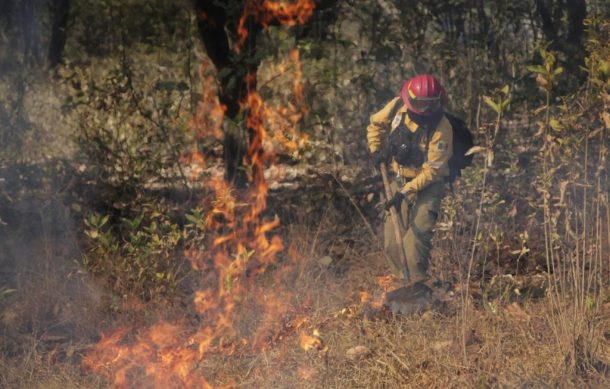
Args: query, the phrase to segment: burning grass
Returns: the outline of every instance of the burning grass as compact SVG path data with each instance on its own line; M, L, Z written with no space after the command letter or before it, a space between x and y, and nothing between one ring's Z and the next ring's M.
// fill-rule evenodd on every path
M222 336L207 345L205 358L190 361L190 376L204 376L211 387L307 388L312 387L440 387L519 386L603 387L609 383L603 372L603 362L609 362L610 344L604 333L610 325L610 304L606 303L591 321L595 354L583 359L584 371L572 371L549 322L556 315L546 297L515 302L501 296L485 301L474 292L464 360L462 345L462 329L459 319L460 298L449 293L444 305L430 312L408 318L389 316L372 306L384 291L379 279L387 274L387 268L366 229L358 221L358 215L338 210L330 199L322 214L296 217L293 223L277 230L286 247L275 265L260 273L241 300L233 302L232 321ZM184 361L182 354L197 350L198 344L188 342L202 335L201 328L210 317L182 317L176 309L170 315L163 305L152 311L130 314L138 319L126 320L127 311L109 311L95 324L79 311L73 311L72 316L52 319L38 330L40 334L21 339L21 351L8 352L9 339L4 338L0 369L3 387L117 387L117 383L78 368L81 358L91 357L84 345L93 339L86 337L97 327L131 323L129 329L107 335L96 347L121 338L115 345L132 345L128 359L105 348L107 362L99 373L108 372L121 357L126 387L202 387L201 382L157 381L151 370L170 361ZM41 335L68 319L90 329L73 339L48 338ZM41 316L50 287L62 294L60 288L47 283L45 288L20 289L20 297L29 296L29 306ZM3 319L14 305L25 307L23 301L15 299L3 301ZM165 317L167 321L148 327L142 325L155 317ZM71 358L62 357L62 352L74 348ZM27 332L24 322L18 321L14 325ZM58 269L48 269L42 272L48 277ZM175 319L179 317L184 318L178 327ZM345 225L357 226L350 229L341 229ZM331 262L321 261L325 257L333 258ZM360 345L360 352L349 351ZM270 302L268 310L260 307ZM3 334L8 335L5 321Z
M123 328L102 336L102 340L84 358L84 366L91 371L107 376L115 387L129 387L143 384L158 387L212 387L211 382L220 380L222 385L234 385L234 378L215 378L200 368L211 355L232 355L246 349L256 353L267 349L283 338L283 333L305 322L300 318L308 300L297 301L291 289L291 270L302 257L293 251L279 263L277 256L285 248L284 243L274 231L280 225L277 217L266 218L263 214L267 206L268 185L264 176L265 166L274 160L274 153L265 148L265 144L278 117L288 116L291 122L290 129L298 136L296 125L304 113L302 104L289 105L285 108L273 107L265 102L256 90L252 88L241 103L248 135L248 148L243 163L248 171L248 190L237 192L219 177L212 177L207 184L214 189L214 200L205 208L210 210L205 220L206 232L209 236L207 247L189 250L187 254L194 270L200 271L206 282L194 294L192 303L195 312L194 323L187 316L160 322L131 334L131 330ZM259 20L266 16L277 17L276 9L258 9L258 3L247 2L243 18L252 14ZM293 51L290 56L295 68L294 95L296 100L301 101L302 85L298 52ZM240 325L241 315L239 311L242 306L254 307L256 314L254 320ZM260 287L261 280L272 274L273 286ZM256 85L256 74L248 74L248 87ZM212 136L217 135L218 129L213 126L206 129ZM288 133L280 128L275 134ZM284 322L277 326L278 317ZM217 101L211 101L212 105L218 106ZM279 11L292 11L282 7ZM193 123L201 124L197 117ZM294 325L292 317L300 324ZM256 4L257 13L252 13Z
M277 345L254 356L235 356L230 363L221 365L235 377L244 377L235 384L256 387L405 387L435 387L506 386L557 386L570 387L603 385L608 379L592 368L587 376L570 372L548 320L554 315L545 298L518 303L497 299L484 304L478 303L472 314L466 345L467 359L463 358L461 327L458 322L459 298L448 298L442 308L410 318L390 316L361 301L361 291L375 297L382 293L375 276L386 274L386 267L380 256L364 251L359 254L355 252L344 260L350 264L344 273L338 273L336 267L324 268L315 260L325 253L319 252L307 259L301 282L293 289L296 295L309 295L312 302L307 322ZM599 359L608 351L608 344L598 330L596 338L599 342ZM309 236L299 233L290 240L310 240L302 245L311 247L315 234ZM334 239L332 226L317 235L323 239ZM349 351L358 346L365 346L361 356L352 357ZM315 347L303 347L303 341L317 340ZM608 314L610 306L605 306L603 316Z
M323 214L297 217L294 223L277 230L287 247L275 265L260 273L245 295L232 308L232 321L224 336L210 344L205 359L194 362L190 374L201 374L212 387L255 387L268 388L319 387L394 387L559 386L563 387L602 386L609 383L605 371L610 345L603 332L609 325L610 304L606 304L590 322L597 323L591 337L595 344L596 354L583 361L586 370L578 372L571 369L560 342L554 334L551 321L557 314L544 296L516 301L502 294L489 293L488 300L474 284L468 298L473 300L466 343L462 343L462 325L459 319L460 306L459 289L448 290L443 304L432 311L411 317L392 316L378 309L376 303L388 286L387 266L375 248L374 240L363 226L350 229L350 236L338 235L344 225L359 226L357 216L335 208L330 199ZM147 372L151 362L130 358L133 364L124 375L130 380L125 387L156 386ZM177 330L194 331L202 323L192 322L182 327L164 324L156 328L182 346L189 334L173 337ZM147 330L137 329L133 336L155 341ZM163 347L156 350L144 349L157 360L162 360ZM200 387L186 382L175 387ZM162 387L169 382L155 382L157 387ZM322 260L326 256L333 260L329 263Z
M196 274L201 276L189 297L177 302L157 302L156 309L121 300L95 316L83 309L55 311L50 290L64 296L75 293L57 280L43 283L58 271L47 263L29 285L20 285L18 297L3 302L0 372L2 387L116 387L120 388L297 387L374 387L603 386L608 384L610 306L606 299L578 324L589 324L587 337L576 341L572 351L566 354L565 339L552 327L559 315L570 310L557 310L558 304L571 304L544 296L514 300L505 294L489 295L473 282L451 291L450 280L462 279L453 265L436 273L446 274L442 303L430 312L410 317L393 316L379 308L384 291L393 285L374 239L354 210L339 209L336 198L326 198L327 203L307 199L308 190L293 194L288 201L302 208L295 222L281 226L278 217L266 209L269 186L263 173L274 162L276 145L293 152L307 140L296 129L307 110L301 102L303 84L298 51L293 50L278 72L294 69L293 96L286 105L271 105L253 88L242 103L249 140L248 154L243 162L249 173L249 190L238 192L217 177L207 182L214 191L214 198L206 202L206 246L186 251ZM252 16L265 26L272 19L288 26L311 16L312 1L301 1L282 6L274 1L248 2L241 23ZM212 91L213 78L203 77L205 94L194 124L205 127L209 136L220 137L224 111ZM65 336L50 331L66 323L88 329ZM447 265L446 254L438 253L434 263ZM207 166L198 153L190 158ZM574 318L562 318L561 324L571 324ZM103 329L100 340L91 334ZM258 75L248 74L252 86ZM26 334L16 341L8 338Z

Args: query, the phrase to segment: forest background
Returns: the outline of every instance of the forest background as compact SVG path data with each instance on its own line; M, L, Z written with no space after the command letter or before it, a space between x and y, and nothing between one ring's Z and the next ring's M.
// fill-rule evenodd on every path
M327 0L276 1L4 0L0 8L0 386L9 388L58 387L469 387L523 386L606 387L610 376L610 209L608 196L609 58L609 7L606 1L560 0L491 1ZM423 71L436 74L450 96L448 110L464 118L475 135L475 160L445 198L435 235L431 269L439 290L438 305L425 314L399 318L379 308L385 291L394 286L380 249L381 182L367 150L365 129L369 117L399 92L405 79Z

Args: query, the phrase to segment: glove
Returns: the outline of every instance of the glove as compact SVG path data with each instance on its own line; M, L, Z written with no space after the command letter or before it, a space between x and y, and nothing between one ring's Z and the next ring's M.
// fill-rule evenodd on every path
M375 165L378 166L383 163L385 163L389 162L390 158L390 153L391 155L389 148L386 148L375 151L372 155L372 158Z
M401 192L397 191L390 200L386 202L385 207L386 211L390 210L391 207L395 207L398 212L400 212L402 203L405 197L405 194Z

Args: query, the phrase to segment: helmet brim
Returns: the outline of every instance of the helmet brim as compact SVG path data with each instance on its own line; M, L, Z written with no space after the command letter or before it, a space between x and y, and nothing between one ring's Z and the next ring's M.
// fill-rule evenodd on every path
M442 100L439 95L439 98L414 99L406 98L405 104L409 110L419 115L430 115L435 113L439 111L442 107Z

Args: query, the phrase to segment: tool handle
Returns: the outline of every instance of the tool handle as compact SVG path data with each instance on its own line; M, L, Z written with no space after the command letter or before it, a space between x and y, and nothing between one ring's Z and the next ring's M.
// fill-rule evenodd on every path
M401 260L403 268L404 280L406 284L409 279L409 273L408 269L406 256L403 243L400 222L396 207L391 207L389 211L390 211L390 215L394 229L396 240L401 256ZM393 196L388 177L387 168L385 163L380 163L380 170L385 190L386 197L388 202Z

